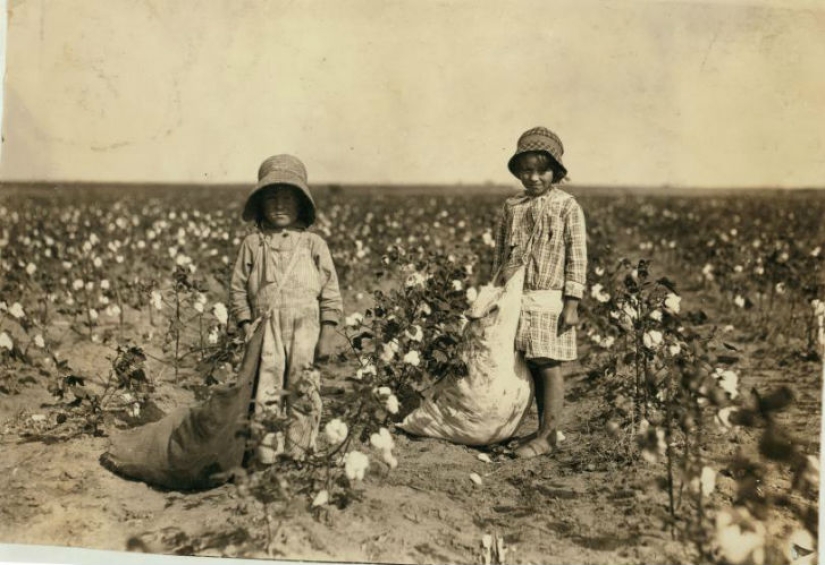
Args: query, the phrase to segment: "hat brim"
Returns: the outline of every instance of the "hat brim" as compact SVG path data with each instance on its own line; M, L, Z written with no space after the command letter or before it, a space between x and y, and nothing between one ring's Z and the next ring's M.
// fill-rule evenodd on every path
M256 219L256 213L257 201L264 190L267 188L278 185L285 185L297 188L305 199L308 206L308 210L304 211L307 227L315 222L315 204L307 184L303 179L298 176L285 171L276 170L271 172L265 176L258 182L249 195L246 201L242 217L244 221L252 221Z
M531 150L518 151L512 156L508 162L508 168L513 176L519 177L515 167L519 157L526 153L542 153L548 156L552 163L554 168L562 172L560 179L566 177L568 173L567 169L561 161L553 156L549 151L542 149L529 149Z

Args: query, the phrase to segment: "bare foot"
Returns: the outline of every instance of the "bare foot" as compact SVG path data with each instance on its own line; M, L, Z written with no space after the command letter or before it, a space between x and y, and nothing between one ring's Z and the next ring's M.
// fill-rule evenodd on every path
M539 432L535 431L531 433L521 437L513 438L507 445L512 449L517 449L532 441L537 437L538 433Z
M551 453L555 448L550 444L546 438L537 437L515 450L514 454L518 458L531 458Z

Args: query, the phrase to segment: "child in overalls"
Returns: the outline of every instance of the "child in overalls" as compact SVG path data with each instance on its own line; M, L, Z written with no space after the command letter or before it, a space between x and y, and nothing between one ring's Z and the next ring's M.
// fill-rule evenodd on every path
M561 363L577 359L575 326L578 322L578 302L582 298L586 279L586 236L584 213L574 197L556 186L568 173L562 162L563 144L556 134L544 127L536 127L525 132L519 138L516 152L508 163L508 168L522 183L526 193L507 199L497 226L495 255L493 268L505 282L522 265L526 267L522 309L515 344L516 350L523 352L533 379L539 420L539 430L523 442L514 452L517 457L533 457L554 451L564 398L564 383Z
M317 234L306 230L315 222L316 208L307 183L306 169L300 160L290 155L278 155L266 159L259 168L257 184L248 197L243 212L243 220L256 222L257 230L245 238L241 244L230 282L230 311L248 340L257 331L263 331L260 361L254 399L256 414L285 409L289 424L286 434L278 442L272 434L265 437L257 456L265 463L271 463L273 454L282 452L296 459L302 459L315 448L322 408L318 371L307 371L316 361L326 359L331 352L335 328L342 316L342 302L336 271L326 242ZM281 399L286 391L307 396L311 410L293 408L288 394L282 407Z

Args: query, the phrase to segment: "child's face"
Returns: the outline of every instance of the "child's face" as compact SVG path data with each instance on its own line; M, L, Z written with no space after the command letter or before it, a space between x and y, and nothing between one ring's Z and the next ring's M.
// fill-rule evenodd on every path
M267 190L264 194L261 201L263 222L267 227L276 228L286 228L291 227L297 222L300 211L300 198L297 189L289 186L283 186L276 189Z
M533 196L539 196L545 193L552 187L554 175L552 167L548 165L546 158L535 154L525 154L520 158L519 163L518 175L528 195Z

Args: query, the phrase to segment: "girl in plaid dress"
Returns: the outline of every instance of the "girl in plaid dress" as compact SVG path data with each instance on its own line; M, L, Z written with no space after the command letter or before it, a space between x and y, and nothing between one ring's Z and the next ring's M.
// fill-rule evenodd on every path
M265 463L280 452L299 460L315 447L321 415L320 379L318 371L307 370L316 362L330 356L335 327L342 316L342 302L336 271L326 242L318 234L305 231L315 222L316 208L307 183L306 169L301 161L291 155L278 155L265 160L259 170L259 181L247 199L243 214L244 221L255 221L258 229L243 240L235 263L230 285L230 310L248 341L257 330L263 332L259 366L254 396L256 413L285 410L290 422L284 439L273 435L266 436L257 456ZM289 400L281 407L281 397L286 389L294 396L302 396L309 401L296 410Z
M521 316L514 347L524 355L533 378L540 428L514 451L517 457L533 457L551 452L555 448L558 424L563 406L564 384L561 363L577 359L575 326L578 322L578 303L583 295L586 272L586 236L584 213L574 197L556 186L568 173L562 162L563 146L558 136L547 128L537 127L527 131L519 138L516 152L509 162L509 169L523 184L526 193L506 200L496 231L496 249L493 270L499 273L500 282L508 280L514 271L525 264L526 270Z

